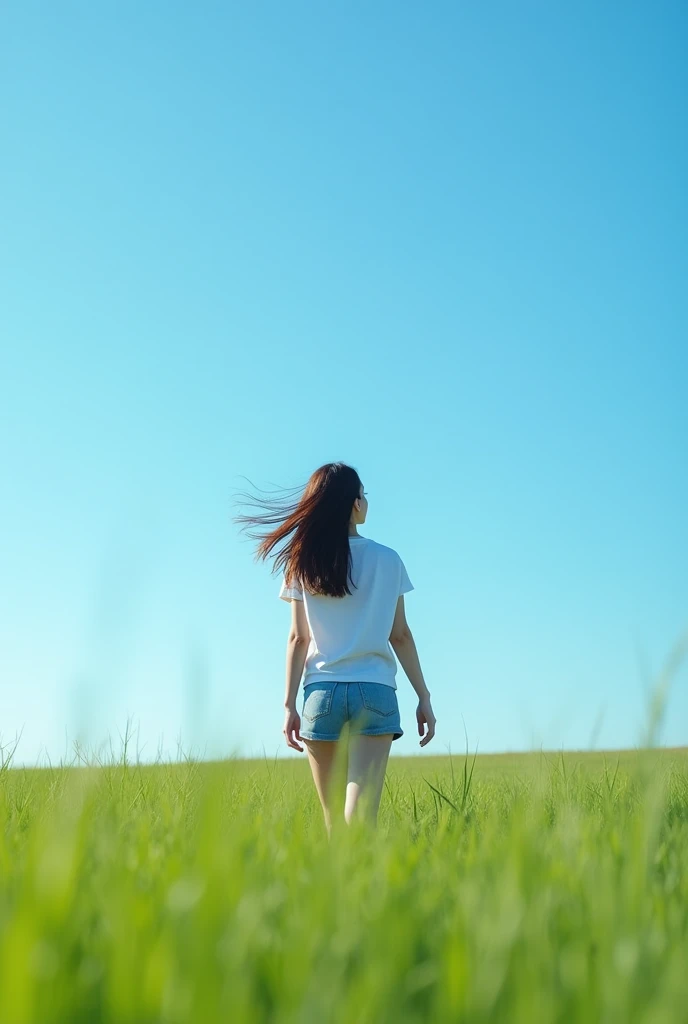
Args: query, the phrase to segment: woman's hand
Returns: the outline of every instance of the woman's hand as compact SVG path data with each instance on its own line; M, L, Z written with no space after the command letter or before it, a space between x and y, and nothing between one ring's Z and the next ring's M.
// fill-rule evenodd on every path
M300 733L300 717L295 707L286 709L285 720L283 731L288 746L303 752L304 748L297 743L296 740L301 740Z
M424 746L434 737L435 733L436 719L434 714L429 696L419 700L416 715L419 735L423 737L420 741L420 747ZM425 736L423 736L423 725L427 726L427 731Z

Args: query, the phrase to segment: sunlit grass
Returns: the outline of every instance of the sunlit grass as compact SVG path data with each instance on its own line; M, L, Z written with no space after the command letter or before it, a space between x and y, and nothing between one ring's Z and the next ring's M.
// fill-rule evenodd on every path
M126 754L116 762L56 768L2 770L0 784L0 1020L5 1024L116 1021L146 1022L221 1021L320 1022L563 1021L674 1022L686 1021L688 926L688 751L641 752L390 759L376 832L359 823L336 822L330 843L305 760L131 765Z

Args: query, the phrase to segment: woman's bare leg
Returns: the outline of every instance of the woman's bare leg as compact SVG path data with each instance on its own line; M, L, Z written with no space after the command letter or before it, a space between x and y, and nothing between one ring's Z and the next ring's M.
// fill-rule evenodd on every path
M387 763L393 737L393 733L377 736L355 735L350 736L346 797L344 814L346 822L350 822L354 814L362 813L366 820L374 826L376 822Z
M331 785L339 741L307 740L303 741L306 747L314 781L323 810L328 836L330 835L332 826L332 790Z

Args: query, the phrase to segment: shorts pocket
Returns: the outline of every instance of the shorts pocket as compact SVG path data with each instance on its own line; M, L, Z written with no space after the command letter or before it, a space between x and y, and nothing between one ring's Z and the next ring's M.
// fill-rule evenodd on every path
M383 716L390 716L398 711L398 705L396 691L393 687L378 683L370 683L362 682L358 684L364 706L369 710Z
M309 692L304 694L303 717L311 721L313 721L329 713L332 706L333 686L322 687L315 684Z

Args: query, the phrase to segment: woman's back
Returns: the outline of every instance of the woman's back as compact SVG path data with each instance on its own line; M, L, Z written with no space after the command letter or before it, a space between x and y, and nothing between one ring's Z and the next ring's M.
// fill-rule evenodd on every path
M311 640L305 664L304 686L318 679L346 682L365 681L382 683L396 688L396 660L389 641L399 596L414 589L402 560L394 549L357 534L349 536L351 555L351 594L339 597L314 594L299 586L287 587L284 577L278 595L285 600L303 600L311 633Z

